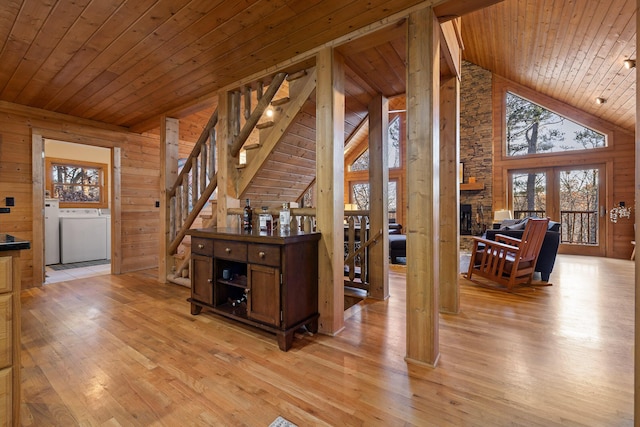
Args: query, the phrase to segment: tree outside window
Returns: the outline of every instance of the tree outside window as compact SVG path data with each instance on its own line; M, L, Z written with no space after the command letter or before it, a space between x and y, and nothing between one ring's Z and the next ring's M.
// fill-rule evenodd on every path
M557 114L543 107L507 91L506 102L507 156L520 156L544 153L600 148L606 146L606 136Z
M108 208L105 186L108 166L104 164L85 162L76 162L63 159L57 159L47 158L47 187L51 193L52 197L59 199L61 207L79 207Z

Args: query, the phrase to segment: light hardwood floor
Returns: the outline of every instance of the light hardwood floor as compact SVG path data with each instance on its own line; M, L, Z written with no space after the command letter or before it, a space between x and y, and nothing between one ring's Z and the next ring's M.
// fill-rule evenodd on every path
M391 271L391 298L384 302L367 302L346 321L346 328L337 337L298 335L290 352L279 352L274 336L206 314L190 316L187 289L173 285L158 285L155 270L119 276L102 276L52 284L23 292L23 356L22 424L28 426L267 426L280 415L300 426L409 426L556 426L633 426L633 381L634 263L630 261L560 255L552 276L553 286L509 294L478 287L462 279L460 315L440 315L440 363L436 369L407 365L405 356L405 279L402 271Z

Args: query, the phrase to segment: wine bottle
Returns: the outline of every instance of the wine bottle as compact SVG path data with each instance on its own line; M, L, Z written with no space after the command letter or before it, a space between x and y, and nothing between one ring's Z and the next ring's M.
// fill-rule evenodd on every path
M243 210L243 229L249 231L251 230L252 226L252 216L253 212L251 207L250 204L250 200L246 198L246 205Z

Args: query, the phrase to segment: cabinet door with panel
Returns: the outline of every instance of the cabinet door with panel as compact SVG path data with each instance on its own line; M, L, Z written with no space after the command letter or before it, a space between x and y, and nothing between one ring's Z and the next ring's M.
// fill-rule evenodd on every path
M195 254L191 254L191 269L193 276L191 293L191 297L196 300L210 305L213 304L213 261L212 257ZM201 308L202 307L192 304L191 308L192 314L196 314L200 312Z
M262 265L250 264L248 267L248 280L249 286L247 296L247 314L249 318L278 327L280 326L280 269Z
M10 426L14 424L12 421L13 417L12 405L13 399L13 392L12 388L13 376L13 369L10 367L0 370L0 425L5 425Z

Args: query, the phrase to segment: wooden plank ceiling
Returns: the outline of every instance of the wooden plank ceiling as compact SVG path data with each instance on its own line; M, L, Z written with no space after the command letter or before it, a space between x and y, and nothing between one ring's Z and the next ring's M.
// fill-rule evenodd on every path
M465 59L497 74L620 126L633 132L635 127L635 111L636 71L623 68L623 61L628 58L636 59L636 0L614 0L610 1L592 0L507 0L462 17L462 31L465 48L463 55ZM596 96L606 99L606 103L601 105L595 103Z
M46 109L143 131L157 127L159 115L171 110L179 119L202 110L195 122L203 121L215 104L215 90L417 4L420 0L308 0L249 0L234 2L219 0L125 0L103 1L79 0L6 0L0 10L0 100ZM462 17L464 58L502 76L532 88L632 131L635 126L635 71L623 69L622 60L636 55L635 0L507 0ZM368 94L379 91L390 97L404 91L405 46L401 21L380 32L340 47L348 66L347 131L355 129L366 113ZM476 0L463 2L449 2L441 10L448 15L450 6L489 4L492 0ZM185 135L197 134L197 125L186 125ZM607 98L606 104L597 105L593 102L596 96Z
M141 130L141 125L167 111L211 95L220 88L421 2L417 0L321 0L298 1L286 0L201 1L197 0L124 0L102 1L78 0L6 0L0 9L0 100L12 102Z

